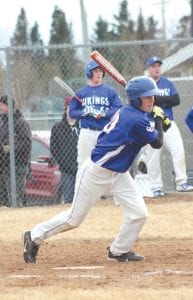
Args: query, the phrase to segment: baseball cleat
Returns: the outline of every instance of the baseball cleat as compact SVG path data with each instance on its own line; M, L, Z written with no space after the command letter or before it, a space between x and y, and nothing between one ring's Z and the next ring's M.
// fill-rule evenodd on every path
M176 187L176 190L180 192L184 192L193 191L193 186L192 186L187 183L184 183Z
M112 261L126 262L129 261L141 261L145 259L145 257L141 255L137 254L133 252L130 252L124 253L121 255L117 256L113 254L111 254L113 253L109 250L107 258L107 260Z
M23 235L23 257L25 262L28 263L36 263L36 258L38 254L39 247L36 243L31 240L31 235L30 231L25 231Z
M165 195L165 193L161 190L160 189L158 190L153 191L153 197L164 197Z

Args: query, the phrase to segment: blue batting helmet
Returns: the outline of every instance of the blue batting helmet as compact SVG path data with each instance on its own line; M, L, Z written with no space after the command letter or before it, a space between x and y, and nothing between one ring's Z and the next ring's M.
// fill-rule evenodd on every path
M138 76L140 77L135 77L130 80L127 84L125 89L127 97L130 102L130 104L136 108L139 108L141 104L141 97L146 97L151 96L158 95L159 90L158 89L155 82L154 82L152 78L145 76Z
M87 65L85 70L86 76L88 79L91 79L93 76L92 70L98 67L100 67L97 62L96 63L93 59L92 61L90 61ZM103 78L105 74L105 73L103 70Z

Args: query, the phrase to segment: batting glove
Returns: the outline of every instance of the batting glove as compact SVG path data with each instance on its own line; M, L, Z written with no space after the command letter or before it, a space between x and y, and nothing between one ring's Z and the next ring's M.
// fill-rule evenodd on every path
M163 125L163 129L165 133L171 126L171 120L166 116L164 116Z
M154 119L158 117L162 119L163 121L164 119L164 112L162 108L157 106L154 106L152 111L152 115Z

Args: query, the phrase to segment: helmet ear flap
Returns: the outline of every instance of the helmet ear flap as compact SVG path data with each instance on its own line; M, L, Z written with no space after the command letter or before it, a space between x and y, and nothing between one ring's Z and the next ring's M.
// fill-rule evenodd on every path
M90 79L93 77L93 74L91 70L86 70L86 76L89 80Z
M133 107L138 108L141 106L142 102L140 98L138 98L134 100L130 100L130 105L131 103Z

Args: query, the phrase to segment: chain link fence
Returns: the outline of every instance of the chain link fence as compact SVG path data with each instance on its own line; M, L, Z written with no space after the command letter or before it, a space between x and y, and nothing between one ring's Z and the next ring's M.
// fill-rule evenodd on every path
M133 77L144 74L146 59L150 56L159 56L163 58L163 74L174 81L181 98L181 104L174 109L175 120L179 127L183 138L185 148L187 168L190 184L192 180L193 159L192 154L192 136L184 122L185 115L192 106L193 88L192 90L193 76L193 39L178 39L180 40L161 41L157 40L149 41L106 43L87 45L62 45L35 47L12 47L0 48L0 85L1 95L8 94L8 105L13 106L12 99L14 99L16 108L20 110L30 127L32 134L31 157L31 165L28 169L25 179L25 197L22 203L28 205L38 205L60 203L66 199L62 191L61 185L62 177L61 170L56 160L52 156L50 150L50 137L52 127L62 119L65 99L67 95L53 79L56 75L65 81L75 91L87 83L84 71L86 62L89 58L92 51L97 50L101 52L124 76L128 80ZM8 139L10 162L10 203L1 196L1 205L18 206L17 187L17 169L15 152L16 144L14 137L14 115L10 109L8 116ZM162 157L162 168L165 190L172 193L175 189L173 168L170 155L164 151ZM143 152L135 167L135 176L139 175L139 187L145 195L148 185L148 181L142 169L138 167L139 163L145 162L145 155ZM111 77L106 74L104 82L109 83L117 89L124 103L126 102L124 88L117 83ZM68 159L69 153L76 147L77 135L73 137L65 137L70 152L65 152L61 143L61 153ZM77 127L70 130L77 132ZM1 165L1 174L3 167Z

